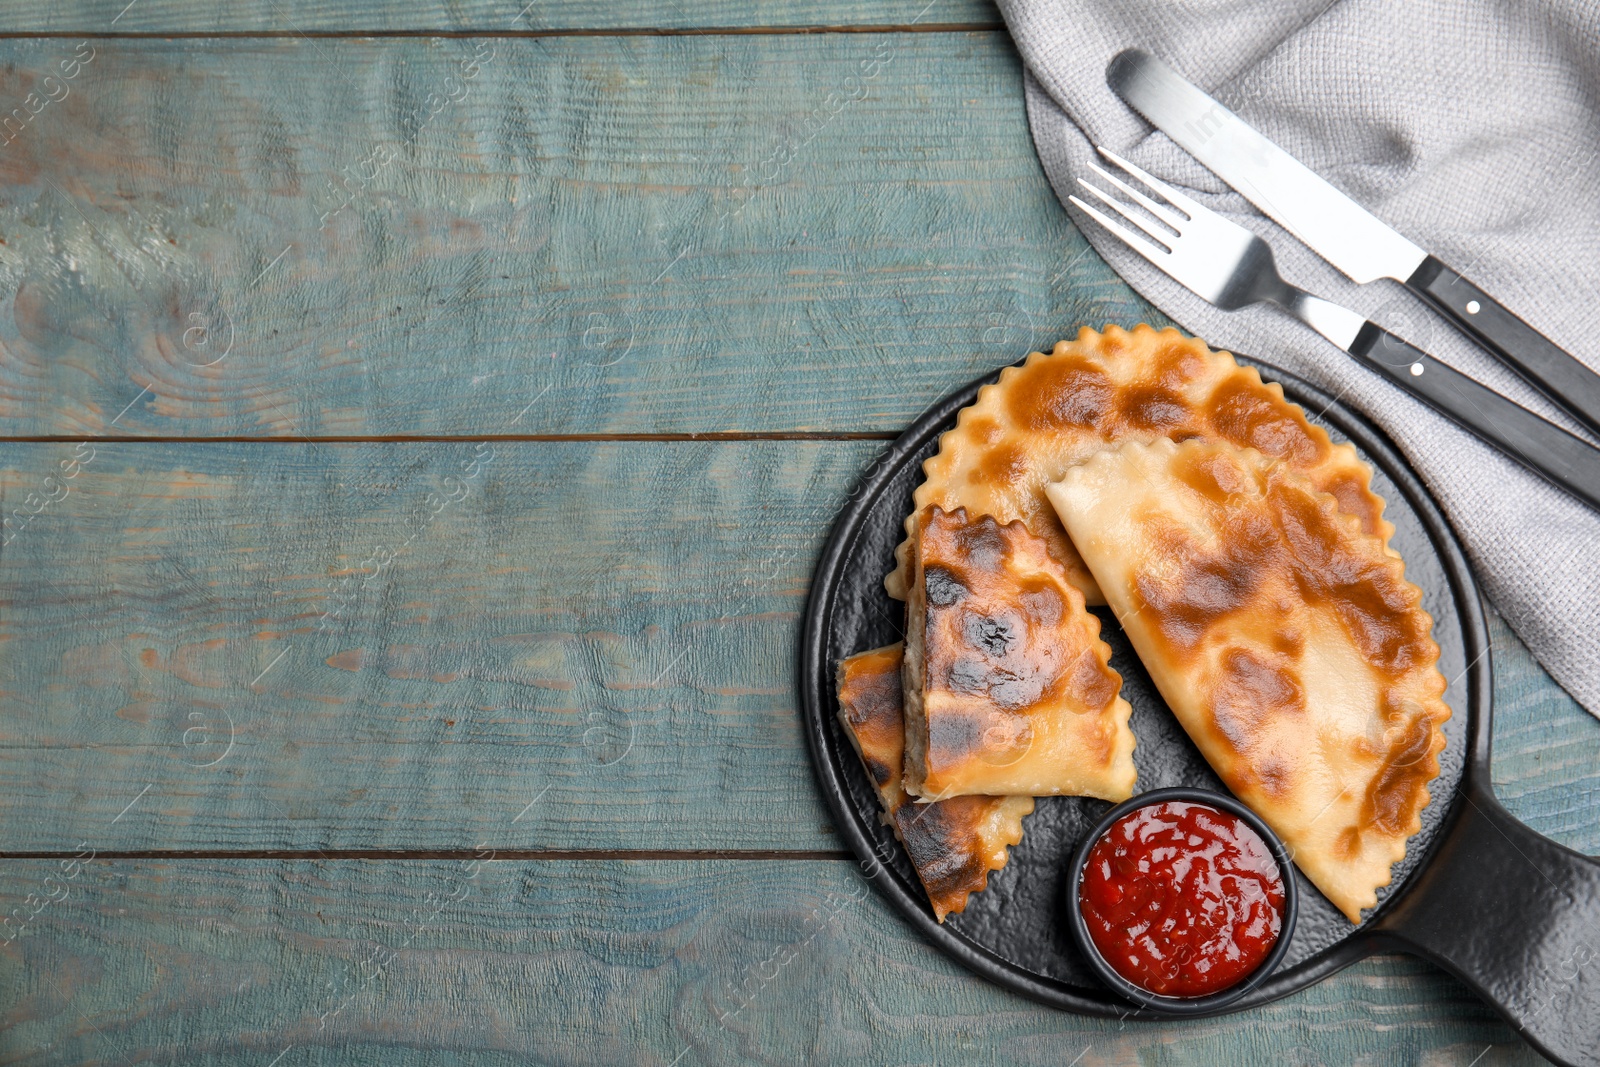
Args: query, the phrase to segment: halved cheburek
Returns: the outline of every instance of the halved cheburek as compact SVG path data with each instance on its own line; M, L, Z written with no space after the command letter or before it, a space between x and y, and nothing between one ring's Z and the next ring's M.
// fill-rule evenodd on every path
M970 894L986 889L989 872L1006 866L1009 848L1022 838L1021 818L1034 810L1033 796L964 796L929 804L914 804L902 788L903 727L901 674L903 645L898 643L845 658L838 667L839 718L876 788L885 811L884 819L901 841L927 893L937 919L941 924L948 914L963 912Z
M1110 325L1101 334L1085 327L1075 340L1058 342L1051 354L1033 353L1022 366L1007 369L958 415L956 427L941 436L939 451L924 463L925 481L915 490L913 511L906 523L907 538L896 550L896 568L884 579L887 592L904 600L910 575L911 542L917 520L932 506L995 517L1002 524L1018 520L1047 543L1048 549L1092 605L1106 602L1045 498L1045 486L1091 454L1121 440L1207 438L1257 449L1305 473L1319 490L1334 494L1342 510L1357 517L1365 531L1387 541L1394 530L1382 519L1383 501L1369 489L1370 471L1348 444L1333 444L1324 430L1307 422L1301 407L1285 400L1280 385L1263 382L1254 368L1240 366L1229 353L1212 351L1204 342L1172 330L1139 325L1132 332Z
M1305 875L1354 923L1371 906L1419 825L1445 741L1440 726L1450 715L1429 616L1398 557L1291 465L1223 442L1130 442L1091 457L1047 489L1051 501L1166 701L1224 783L1282 836Z
M1131 796L1135 778L1129 704L1120 697L1121 676L1108 665L1110 649L1100 638L1100 623L1043 544L1018 521L1004 526L987 516L969 520L964 510L949 514L935 506L922 522L913 551L913 583L907 607L905 663L905 791L927 801L962 795L1086 795L1117 801Z

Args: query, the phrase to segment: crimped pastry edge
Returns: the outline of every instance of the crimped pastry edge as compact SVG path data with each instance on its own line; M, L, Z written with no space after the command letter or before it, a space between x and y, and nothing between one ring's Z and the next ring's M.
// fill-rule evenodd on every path
M1277 401L1305 416L1304 408L1286 398L1280 383L1263 379L1256 367L1239 363L1230 351L1212 348L1204 340L1171 327L1157 329L1143 322L1128 330L1116 324L1107 324L1099 331L1084 325L1075 338L1058 340L1049 353L1034 351L1020 364L1004 368L995 382L981 386L973 402L957 412L955 426L940 435L938 449L921 464L923 478L913 493L913 508L902 524L905 535L894 551L895 566L883 577L885 592L893 599L905 601L910 571L909 554L919 515L929 506L926 488L938 462L946 456L946 439L965 428L965 423L1017 375L1035 366L1036 362L1077 352L1100 358L1099 347L1104 338L1120 333L1133 338L1169 336L1198 343L1206 358L1213 361L1224 360L1272 393ZM1383 517L1387 502L1371 489L1372 469L1348 442L1334 442L1325 429L1306 419L1312 438L1343 456L1357 473L1357 481L1375 515L1376 535L1382 539L1387 553L1396 554L1387 545L1394 532L1393 524ZM1119 440L1171 440L1156 434L1128 436ZM1086 598L1090 604L1104 603L1103 596ZM1121 443L1106 441L1108 448Z

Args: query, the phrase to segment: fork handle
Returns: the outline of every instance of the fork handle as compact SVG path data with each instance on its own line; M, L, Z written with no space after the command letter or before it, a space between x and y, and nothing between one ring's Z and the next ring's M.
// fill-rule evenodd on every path
M1600 511L1600 450L1592 446L1448 366L1368 321L1347 350L1365 364L1512 458L1594 508Z
M1468 279L1430 254L1404 284L1434 305L1477 342L1587 427L1600 433L1600 376L1504 307Z

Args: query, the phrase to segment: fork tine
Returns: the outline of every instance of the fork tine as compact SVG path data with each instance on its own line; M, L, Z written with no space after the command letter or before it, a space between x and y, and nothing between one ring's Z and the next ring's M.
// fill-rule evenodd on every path
M1075 196L1069 195L1069 201L1091 216L1103 226L1148 260L1165 270L1162 262L1170 253L1123 226L1097 209Z
M1137 178L1192 218L1210 211L1167 184L1160 181L1130 162L1101 146L1096 146L1097 150L1109 160Z
M1112 173L1091 162L1088 165L1090 169L1175 231L1182 232L1184 222L1189 221L1183 215L1141 193Z
M1173 234L1161 230L1143 218L1127 205L1113 198L1097 187L1080 178L1077 183L1128 221L1136 225L1147 234L1161 244L1170 247L1175 238Z

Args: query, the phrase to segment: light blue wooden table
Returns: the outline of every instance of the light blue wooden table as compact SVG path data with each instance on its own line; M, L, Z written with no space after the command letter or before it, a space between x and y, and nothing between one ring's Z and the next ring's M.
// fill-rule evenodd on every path
M991 6L978 0L647 0L633 4L272 0L203 5L162 0L17 0L0 17L0 577L0 1063L452 1064L1498 1064L1537 1058L1454 980L1413 959L1379 957L1263 1010L1200 1023L1121 1025L1050 1012L971 977L923 944L859 881L816 794L796 714L792 656L811 565L846 487L884 442L948 389L1088 324L1163 321L1091 253L1047 188L1027 135L1017 57ZM1495 783L1514 814L1565 844L1600 852L1600 726L1565 696L1497 622Z

